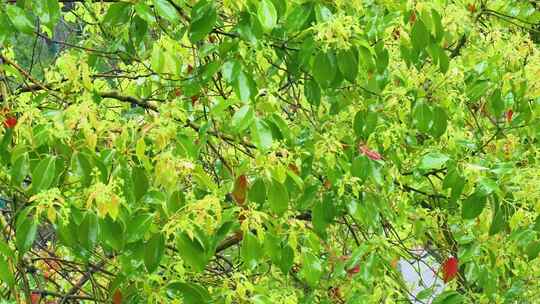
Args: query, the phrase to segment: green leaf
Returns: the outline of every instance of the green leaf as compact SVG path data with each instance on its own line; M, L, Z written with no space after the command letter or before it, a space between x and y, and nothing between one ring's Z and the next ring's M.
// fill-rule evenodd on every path
M361 47L358 47L359 56L359 60L361 64L366 70L370 71L374 71L376 67L376 64L373 57L372 52L368 48L364 46L359 46Z
M75 221L71 219L66 223L61 217L57 224L56 230L58 234L58 238L63 245L73 248L78 247L77 242L79 237L79 233L77 225L73 222Z
M287 0L272 0L272 2L275 8L277 13L278 19L284 16L287 10Z
M2 256L8 257L14 255L14 253L13 251L6 242L6 241L0 239L0 256L4 255Z
M212 244L211 249L207 250L209 255L213 255L215 252L217 247L220 243L220 242L224 240L227 235L234 227L234 223L232 221L228 221L224 223L223 223L218 230L213 236L211 240Z
M449 68L450 60L449 56L447 54L444 49L439 47L438 50L438 59L440 70L445 75Z
M61 182L63 177L66 170L66 161L63 156L59 155L61 156L56 157L55 164L55 169L53 182L50 187L55 187Z
M257 237L250 232L246 232L244 236L242 243L241 251L241 255L247 269L251 269L255 268L258 264L258 262L262 255L262 247Z
M232 83L233 83L237 80L242 68L240 63L236 60L231 60L233 61L228 61L223 64L222 68L222 72L224 80L231 84Z
M440 168L450 159L448 155L439 153L438 152L434 152L432 153L426 154L421 160L419 165L418 168L423 170L438 169Z
M445 291L437 296L433 301L432 303L435 304L458 304L465 303L465 298L460 294L454 291Z
M135 242L143 238L146 233L149 229L153 219L153 214L148 214L142 213L144 214L140 214L132 215L127 223L126 228L127 242Z
M301 275L312 288L316 287L323 273L323 266L321 262L318 257L311 253L306 251L302 255L302 268L300 272Z
M54 180L55 176L55 170L56 170L55 166L56 161L55 157L51 156L47 156L47 157L41 160L35 168L32 174L32 193L36 194L43 190L47 190L52 184Z
M483 210L486 204L487 198L484 192L478 189L462 203L462 218L467 219L473 219L479 216Z
M32 246L36 238L38 226L39 222L29 215L31 209L27 208L19 214L16 225L15 242L16 247L20 254L27 252Z
M4 44L8 37L11 38L10 34L16 30L13 26L9 19L9 18L5 12L0 11L0 24L3 24L0 28L0 44Z
M485 196L487 196L492 193L500 190L498 185L496 181L490 178L484 177L483 177L479 179L478 184L478 191L482 192Z
M268 199L270 210L276 214L281 215L287 211L289 202L289 194L285 186L281 183L275 180L273 180L270 184L268 191Z
M443 181L443 188L447 189L448 188L452 188L451 192L450 201L452 202L456 202L459 198L463 190L465 183L464 177L459 174L459 172L455 169L451 169Z
M71 170L74 175L79 177L82 185L85 186L89 186L92 181L92 167L88 157L85 153L77 152L72 155L71 162Z
M281 248L281 257L278 266L283 273L284 274L288 274L292 267L294 262L294 251L291 246L290 247L288 244Z
M264 239L264 243L263 245L265 254L266 254L274 264L279 265L279 264L281 260L281 240L277 235L270 231L265 234Z
M314 205L312 212L312 220L313 226L316 232L325 240L327 236L326 232L326 228L332 223L335 213L336 215L336 210L334 205L331 199L326 199L322 200L318 200Z
M347 80L354 84L358 73L358 58L357 53L351 48L346 50L343 50L337 53L337 61L339 70Z
M369 159L364 155L359 155L352 161L351 170L351 174L356 177L358 177L361 181L365 181L370 175L371 168Z
M262 38L263 33L263 29L261 23L256 19L251 17L251 15L246 12L240 13L238 24L237 22L236 30L241 38L251 44L256 44L258 40Z
M430 35L424 23L419 19L417 19L413 26L411 33L411 41L414 48L418 51L420 51L424 49L429 44L430 40Z
M256 295L250 298L250 303L257 304L272 304L273 302L267 296L259 294Z
M153 14L151 9L149 6L142 2L138 2L135 6L135 10L138 16L150 24L151 24L156 21L155 20L154 14Z
M294 9L288 14L286 21L286 28L288 32L294 32L299 30L303 28L306 24L309 18L312 11L311 5L307 4L301 5L296 5Z
M177 246L179 253L183 260L185 264L191 267L196 272L203 272L206 266L209 261L208 255L200 241L195 237L192 240L186 233L182 233L177 236Z
M103 23L113 26L124 24L129 20L131 12L132 5L129 3L122 2L112 3L107 11L103 19Z
M433 124L432 124L429 132L433 137L437 138L443 135L445 132L447 128L448 122L448 117L445 111L442 107L438 106L434 106L436 107L433 107Z
M433 113L429 105L422 101L418 101L414 109L413 116L415 125L418 130L425 133L428 133L432 123L433 119Z
M164 18L170 22L173 23L177 22L179 20L179 16L175 8L169 1L165 0L154 0L154 7L156 8L158 15L159 16Z
M207 82L212 79L212 78L215 74L221 67L221 66L220 62L214 61L202 66L200 76L202 82Z
M307 80L304 86L304 94L308 102L314 106L319 106L321 101L321 90L317 82L311 79L310 79L308 80Z
M164 53L162 49L156 44L153 47L151 55L151 65L152 69L159 73L162 73L164 69L165 59Z
M492 220L489 230L489 235L494 235L502 231L507 227L508 227L507 214L507 206L505 205L500 205L500 203L496 196L494 198L494 208Z
M157 269L160 264L165 248L165 238L162 233L157 233L152 235L149 240L145 244L145 248L144 263L146 268L148 272L152 273Z
M479 80L475 82L470 86L468 86L466 92L470 100L470 102L475 102L485 94L489 88L491 84L488 80Z
M540 216L539 214L536 218L535 222L534 227L533 229L538 232L540 232Z
M183 192L176 190L171 193L167 201L167 211L169 215L171 215L175 213L186 204L185 194Z
M335 57L332 53L328 52L319 52L314 59L312 67L312 73L315 80L319 83L321 87L326 88L330 87L336 76L336 72L337 66Z
M318 3L315 7L315 14L317 22L318 23L323 23L329 21L332 17L333 15L330 9L326 6L322 4Z
M182 297L183 302L181 303L188 304L206 304L211 302L211 297L207 290L203 287L195 283L171 282L167 287L167 293L171 298L175 298Z
M189 30L189 38L193 44L201 40L205 37L212 31L217 20L217 13L213 3L213 1L201 0L192 8L191 15L191 22Z
M248 193L248 197L250 201L254 202L261 206L263 205L266 199L266 187L264 182L262 178L257 178L250 188Z
M256 89L255 84L252 78L247 74L243 71L240 71L236 80L233 84L235 92L237 96L241 101L246 102L251 98L252 98L254 94Z
M270 0L261 0L258 5L257 14L259 20L262 26L265 31L270 31L276 26L277 20L277 14L276 9L273 4Z
M234 132L239 133L246 129L250 127L255 119L253 110L252 109L249 104L247 104L243 106L233 115L231 123Z
M30 169L30 163L28 153L24 153L18 157L11 168L11 179L12 183L18 186L20 186L23 181L29 173Z
M55 24L60 20L60 11L59 2L56 0L40 0L42 1L37 1L33 3L38 16L39 16L40 22L48 26L52 32Z
M15 285L15 278L9 267L8 260L4 257L0 255L0 281L2 281L11 288Z
M493 91L493 92L488 101L488 109L492 115L493 115L497 118L502 116L504 112L506 107L501 95L501 90L498 88Z
M132 177L134 185L134 190L135 200L138 201L147 193L149 187L149 183L148 178L146 174L146 171L141 167L133 167L132 170Z
M435 31L435 39L437 43L441 42L444 36L444 29L442 23L442 18L438 12L434 9L432 9L431 12L433 22Z
M24 10L19 7L15 5L5 5L6 12L10 20L18 31L28 34L32 35L34 32L34 23Z
M260 150L265 151L269 149L272 145L272 133L270 128L266 122L260 119L256 119L254 124L252 124L252 128L251 133L253 142Z
M528 260L531 261L539 256L540 252L540 241L531 241L526 248L526 253L528 257Z
M361 262L363 256L368 252L369 252L369 246L364 243L363 243L353 251L349 259L348 259L345 264L347 270L357 265Z
M429 298L433 295L434 289L435 288L427 288L423 290L416 295L416 299L421 301Z
M101 235L105 241L109 246L115 250L119 251L123 248L125 243L124 234L124 228L121 221L115 221L110 218L111 217L107 217L101 221Z
M278 129L281 136L277 136L279 137L276 139L292 140L291 131L285 119L279 115L275 113L269 117L269 123L273 123L277 128Z
M357 112L354 118L353 127L356 135L360 138L367 139L374 130L377 125L378 121L378 117L376 112L370 111L366 111L362 110Z
M2 160L6 163L8 162L10 157L8 147L11 142L12 142L13 136L13 130L14 129L10 128L4 132L4 136L2 137L2 141L0 144L0 151L2 154Z
M80 243L82 247L89 251L93 249L96 245L99 239L100 231L99 223L97 214L90 212L86 212L82 221L78 229L79 233L78 237Z
M380 41L376 46L375 51L376 49L376 64L377 70L380 74L384 73L388 66L389 62L389 54L388 50L384 48L383 44Z

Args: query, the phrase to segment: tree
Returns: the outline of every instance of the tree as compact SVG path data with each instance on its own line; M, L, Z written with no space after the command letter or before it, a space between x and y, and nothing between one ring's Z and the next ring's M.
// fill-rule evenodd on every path
M471 1L397 1L247 0L241 1L121 0L4 0L0 12L0 82L3 122L0 147L1 181L0 297L9 303L392 303L409 300L411 292L399 271L398 260L410 260L419 246L443 266L433 271L446 283L444 293L433 295L429 288L417 294L418 303L530 303L539 295L540 209L540 144L540 51L537 44L540 14L533 1L513 0Z

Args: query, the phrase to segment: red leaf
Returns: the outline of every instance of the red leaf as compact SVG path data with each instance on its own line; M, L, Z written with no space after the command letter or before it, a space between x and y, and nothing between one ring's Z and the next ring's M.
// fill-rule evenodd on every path
M347 270L347 273L350 275L357 274L360 270L360 266L358 265L355 266Z
M13 117L14 116L10 116L6 118L4 122L4 126L7 128L11 128L15 127L15 126L17 122L17 118Z
M458 272L458 259L455 257L450 257L443 263L442 267L443 277L443 281L446 283L450 281L456 277Z
M36 292L32 292L30 295L30 298L31 304L38 304L41 298L41 294Z
M370 149L365 145L360 145L358 150L369 158L373 160L381 160L382 158L382 156L377 152Z
M199 100L199 96L197 95L193 95L195 96L191 96L192 105L196 105L194 104Z
M241 205L245 202L248 183L247 179L245 175L241 175L237 177L232 194L233 199L240 205Z
M324 186L327 190L331 189L332 185L331 181L327 179L326 179L323 184Z
M115 304L121 304L122 302L122 294L120 290L118 289L116 289L113 295L112 299L112 303Z
M506 118L508 123L511 123L512 119L513 113L512 109L509 109L506 113Z
M344 261L348 260L350 257L349 255L343 255L339 257L339 260Z

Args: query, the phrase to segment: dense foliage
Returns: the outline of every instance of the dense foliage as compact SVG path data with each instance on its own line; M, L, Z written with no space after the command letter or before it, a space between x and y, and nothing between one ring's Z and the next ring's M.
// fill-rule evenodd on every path
M409 301L410 291L396 266L398 259L413 259L415 248L423 247L443 266L436 272L447 284L435 303L534 303L540 295L540 184L540 12L534 0L346 0L85 0L3 0L0 4L0 92L3 125L0 132L0 228L0 296L4 303L356 303L396 303ZM432 302L430 289L417 295L419 304Z

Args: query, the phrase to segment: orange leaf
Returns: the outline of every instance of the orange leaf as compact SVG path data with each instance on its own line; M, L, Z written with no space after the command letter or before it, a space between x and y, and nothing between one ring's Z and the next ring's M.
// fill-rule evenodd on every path
M118 289L116 289L113 295L112 299L112 303L115 304L121 304L122 302L122 294L120 290Z
M247 191L248 183L247 179L245 175L241 175L237 177L232 194L233 199L240 205L244 204L244 203L246 199L246 195Z
M417 18L416 16L416 12L414 11L413 11L410 16L409 18L409 22L412 24L414 24L415 23Z
M508 123L511 123L513 115L513 113L512 109L509 109L506 113L506 118Z

